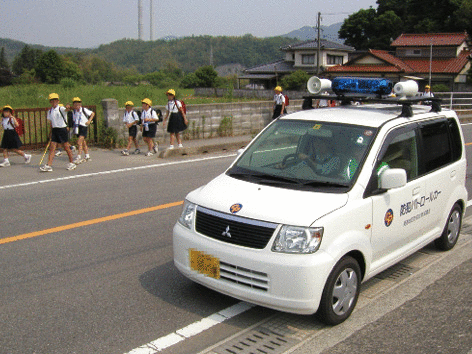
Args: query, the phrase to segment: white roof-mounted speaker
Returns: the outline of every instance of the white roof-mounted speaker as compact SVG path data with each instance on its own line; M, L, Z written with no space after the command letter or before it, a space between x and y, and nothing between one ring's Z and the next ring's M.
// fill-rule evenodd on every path
M331 90L331 81L327 79L321 79L315 76L313 76L308 80L307 84L307 88L310 93L315 95L320 93L324 91L328 91Z
M393 90L396 96L400 98L401 99L405 99L408 97L413 97L417 95L418 93L418 85L416 81L410 80L402 82L399 82L395 84Z

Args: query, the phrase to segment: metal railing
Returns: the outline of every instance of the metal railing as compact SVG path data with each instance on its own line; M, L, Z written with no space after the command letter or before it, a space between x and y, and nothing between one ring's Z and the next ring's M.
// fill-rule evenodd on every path
M47 113L50 108L28 108L24 109L15 109L15 117L22 118L24 125L24 134L20 137L25 147L31 149L36 149L44 147L48 143L51 131L50 130L50 125L47 121ZM88 133L87 142L90 142L92 145L98 143L98 120L96 114L96 106L83 106L95 112L95 116L90 126Z
M434 93L435 97L438 97L442 99L442 106L453 110L457 113L459 117L466 118L472 118L472 92L442 92L438 93Z

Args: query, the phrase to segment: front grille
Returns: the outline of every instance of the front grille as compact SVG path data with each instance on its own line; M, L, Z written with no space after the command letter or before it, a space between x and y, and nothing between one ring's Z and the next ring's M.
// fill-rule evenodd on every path
M220 278L240 285L267 292L269 288L269 279L267 273L260 272L237 266L221 261L220 264Z
M276 228L277 224L254 220L223 213L201 207L198 207L196 217L196 231L204 235L224 242L246 247L258 249L262 249L266 247Z

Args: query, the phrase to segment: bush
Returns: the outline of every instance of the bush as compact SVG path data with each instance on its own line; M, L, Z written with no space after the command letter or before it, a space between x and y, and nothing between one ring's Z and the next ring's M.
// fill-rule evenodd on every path
M60 85L65 88L74 88L76 85L76 83L74 79L70 78L64 78L60 80Z
M106 128L102 128L99 139L99 144L107 148L113 149L118 143L118 134L116 130L110 127Z

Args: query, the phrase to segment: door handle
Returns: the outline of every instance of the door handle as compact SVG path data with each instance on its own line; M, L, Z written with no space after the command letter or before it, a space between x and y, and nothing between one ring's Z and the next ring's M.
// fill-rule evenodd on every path
M414 196L420 193L421 189L421 187L415 187L412 192L413 197Z

